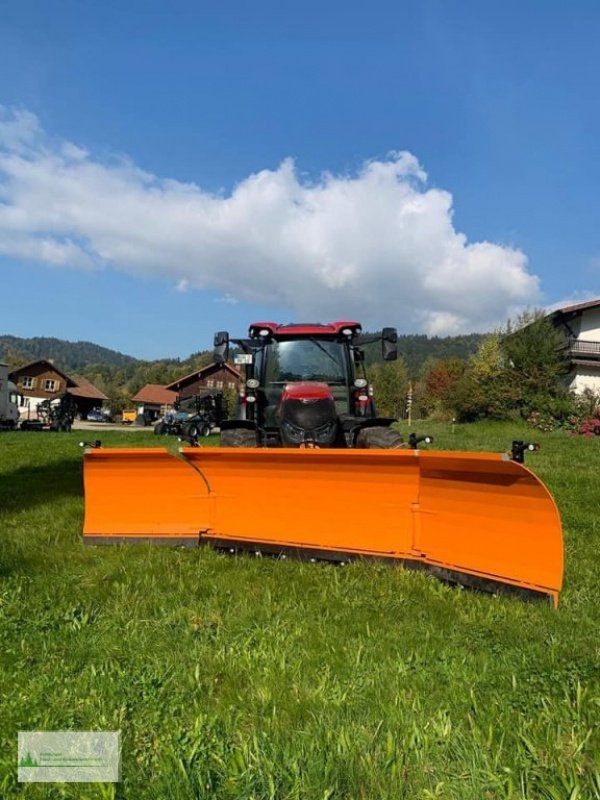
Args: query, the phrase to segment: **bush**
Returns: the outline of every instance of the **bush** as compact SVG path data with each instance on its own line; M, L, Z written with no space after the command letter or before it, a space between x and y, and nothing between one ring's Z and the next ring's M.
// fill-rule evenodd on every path
M589 437L594 436L600 436L600 408L597 408L590 416L580 422L576 430L578 434Z
M540 396L531 398L530 403L524 415L528 422L539 430L547 432L560 428L564 428L578 434L587 436L600 435L600 397L587 389L583 394L578 396L566 391L556 397Z

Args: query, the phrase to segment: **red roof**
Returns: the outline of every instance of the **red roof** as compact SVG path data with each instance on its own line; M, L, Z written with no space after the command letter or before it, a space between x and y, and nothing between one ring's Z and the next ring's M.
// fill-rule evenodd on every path
M361 326L359 322L355 321L336 321L328 324L314 323L291 324L283 325L272 322L255 322L250 327L250 336L256 335L262 329L267 329L273 336L317 336L321 335L330 336L338 336L345 329L351 329L354 333L361 332Z
M568 314L600 306L600 298L588 301L570 305L561 307L553 311L551 315Z
M147 403L163 405L173 405L177 399L177 393L168 389L162 385L154 384L147 384L131 399L135 402Z
M106 401L110 399L88 380L80 376L76 375L71 379L77 384L67 390L69 394L78 397L93 399L101 401Z

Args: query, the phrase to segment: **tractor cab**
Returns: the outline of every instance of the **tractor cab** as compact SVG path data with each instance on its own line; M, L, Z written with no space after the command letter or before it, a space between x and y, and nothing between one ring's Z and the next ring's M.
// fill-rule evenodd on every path
M251 324L247 339L231 340L238 350L234 357L236 365L245 367L245 381L240 390L236 418L222 425L222 443L298 446L355 446L358 432L367 427L389 427L395 420L377 418L372 393L367 381L364 365L363 345L381 341L383 360L394 360L397 356L397 335L395 329L385 328L380 335L363 335L360 323L353 321L341 321L328 324L300 324L280 325L271 322ZM225 362L229 356L230 342L228 333L220 332L215 335L215 361Z

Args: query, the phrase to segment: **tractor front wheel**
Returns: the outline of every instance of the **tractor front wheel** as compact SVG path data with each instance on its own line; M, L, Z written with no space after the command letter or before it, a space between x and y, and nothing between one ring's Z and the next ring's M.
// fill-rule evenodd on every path
M220 438L220 445L223 447L257 447L257 440L255 431L244 428L233 428L221 431Z
M356 441L356 448L367 449L400 449L406 446L401 435L396 431L388 427L372 427L360 429Z

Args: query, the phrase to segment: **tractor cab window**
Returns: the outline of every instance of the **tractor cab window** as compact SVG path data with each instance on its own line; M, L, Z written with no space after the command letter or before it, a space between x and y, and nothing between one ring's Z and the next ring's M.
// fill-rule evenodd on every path
M268 346L266 354L266 384L284 384L288 382L307 381L320 381L334 385L347 385L346 349L342 343L325 339L308 338L288 341L273 342Z

